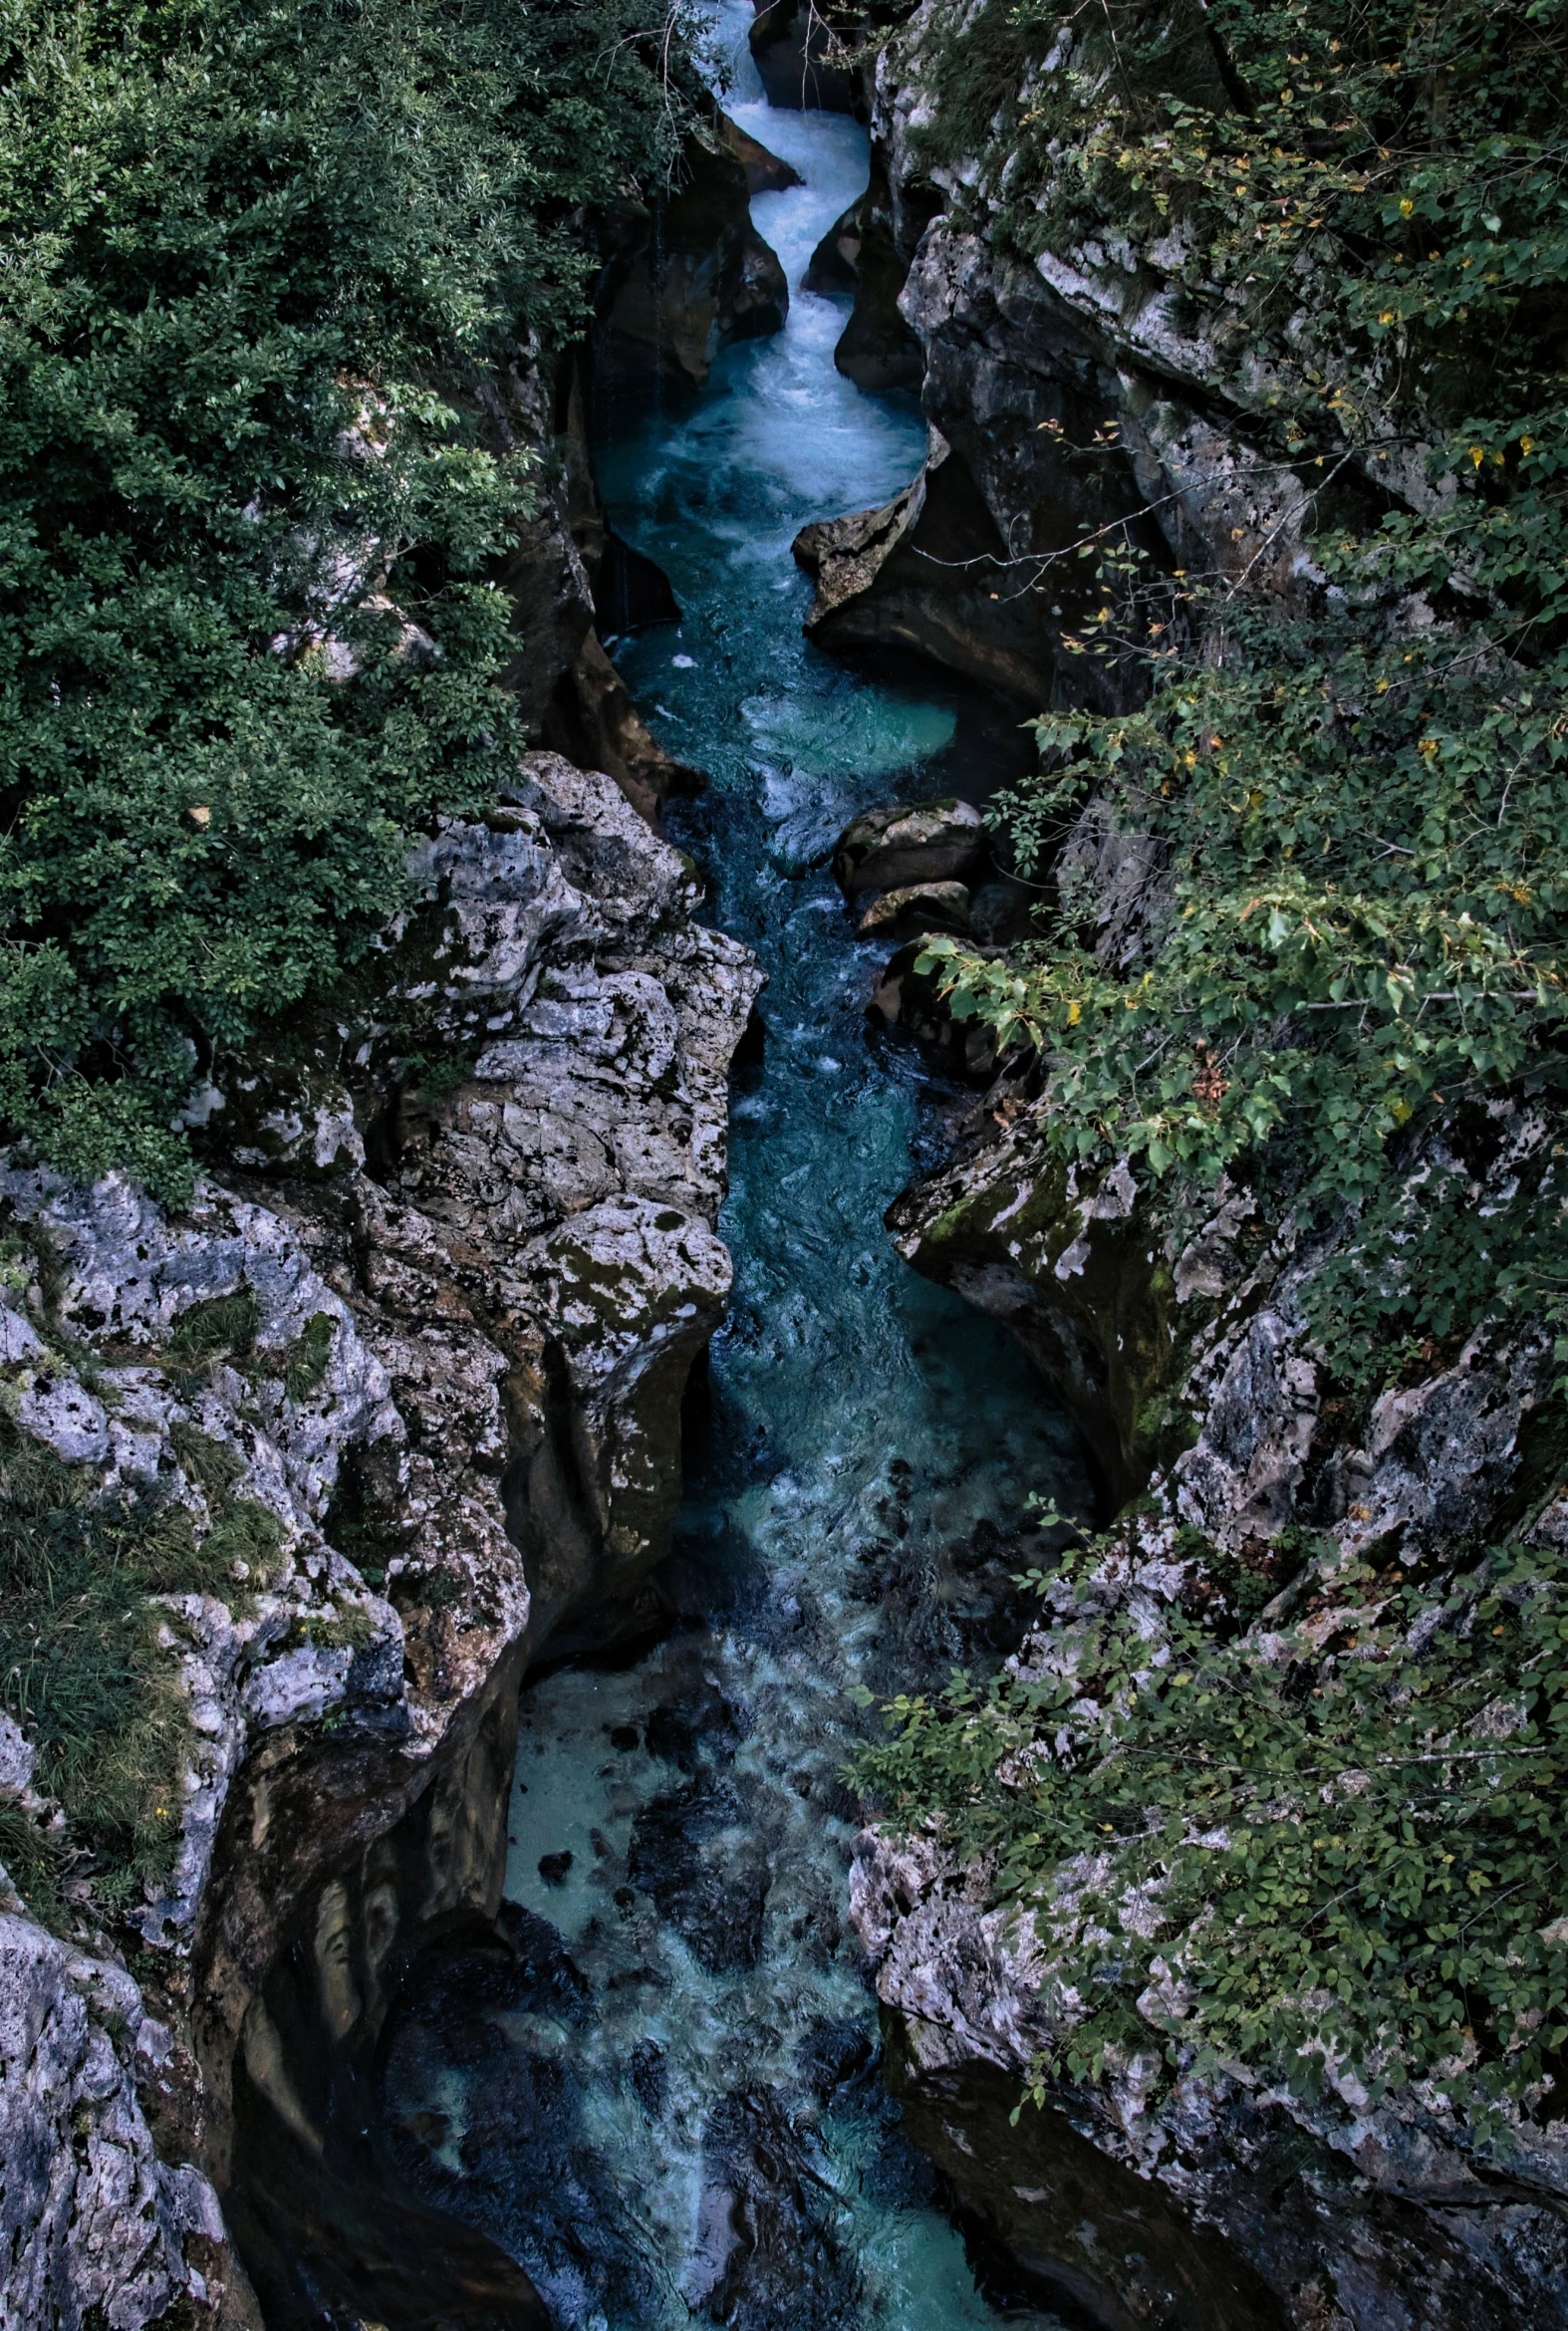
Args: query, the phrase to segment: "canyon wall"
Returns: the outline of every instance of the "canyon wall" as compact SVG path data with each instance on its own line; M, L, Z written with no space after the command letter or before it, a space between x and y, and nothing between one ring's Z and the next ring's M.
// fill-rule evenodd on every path
M131 2330L166 2318L277 2330L331 2311L381 2322L543 2323L528 2280L498 2249L406 2196L384 2157L364 2084L389 2001L415 1954L472 1925L505 1947L500 1899L517 1684L537 1649L639 1628L659 1615L646 1595L678 1499L685 1380L725 1308L730 1261L713 1228L725 1181L728 1068L761 981L747 951L697 923L698 883L653 826L667 791L701 781L653 744L597 639L596 593L668 594L603 526L586 454L587 356L556 368L495 373L479 390L486 437L533 453L542 490L502 569L518 643L508 679L539 742L483 821L444 823L414 850L412 906L331 1004L216 1065L187 1112L203 1168L189 1209L172 1214L118 1173L88 1188L15 1157L0 1166L0 1207L24 1265L9 1268L0 1316L10 1425L91 1509L176 1512L198 1545L248 1547L196 1590L154 1597L155 1624L188 1736L169 1855L143 1898L106 1907L66 1870L50 1933L7 1879L0 1905L4 2320ZM620 365L697 367L729 335L777 327L752 296L762 265L740 162L696 143L645 347L628 323L651 234L619 229L602 289L599 349ZM27 1736L7 1718L0 1739L0 1810L23 1845L64 1835Z
M1555 1547L1566 1530L1548 1330L1523 1322L1421 1356L1372 1404L1337 1398L1307 1311L1314 1284L1355 1233L1352 1207L1314 1239L1262 1215L1251 1192L1221 1179L1206 1217L1173 1241L1127 1164L1082 1174L1049 1156L1038 1064L1020 1048L971 1114L947 1165L896 1200L888 1224L907 1260L1005 1322L1084 1426L1120 1521L1049 1606L1011 1667L1020 1680L1070 1672L1083 1629L1113 1611L1133 1614L1158 1665L1167 1622L1254 1581L1260 1662L1308 1659L1354 1636L1362 1598L1337 1580L1440 1565L1446 1548L1504 1534ZM1096 2082L1058 2083L1038 2131L1012 2114L1028 2066L1060 2041L1047 1941L933 1838L871 1830L854 1883L855 1914L887 2011L894 2078L914 2134L938 2160L980 2234L1002 2244L1037 2303L1071 2306L1096 2323L1286 2324L1337 2331L1558 2321L1568 2303L1568 2149L1560 2123L1522 2123L1501 2167L1473 2151L1448 2102L1420 2084L1377 2104L1348 2072L1310 2102L1237 2066L1187 2075L1157 2105L1134 2045ZM1110 226L1023 257L998 223L1014 197L992 146L932 159L933 89L984 24L928 0L881 52L872 117L905 283L898 308L921 345L931 457L911 490L886 507L804 530L796 555L818 585L809 628L825 648L907 647L1006 693L1025 712L1136 707L1145 685L1136 663L1072 650L1094 614L1076 544L1117 539L1165 578L1201 570L1215 585L1308 617L1319 602L1311 479L1259 451L1276 351L1257 354L1250 396L1237 392L1236 313L1192 298L1183 243L1137 247ZM1135 975L1170 911L1161 857L1090 799L1048 873L1047 896L1070 879L1100 964ZM1542 1207L1562 1204L1551 1120L1524 1094L1492 1103L1479 1150L1450 1122L1408 1162L1410 1197L1464 1156L1480 1208L1532 1189ZM1377 436L1344 450L1349 489L1428 507L1420 455ZM1200 20L1173 7L1194 103L1226 103ZM1066 33L1029 69L1031 102L1073 61ZM1419 603L1390 620L1431 622Z

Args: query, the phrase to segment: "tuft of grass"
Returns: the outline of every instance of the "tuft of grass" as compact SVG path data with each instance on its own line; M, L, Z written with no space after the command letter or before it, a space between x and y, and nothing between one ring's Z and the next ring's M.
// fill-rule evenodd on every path
M219 1497L232 1486L244 1469L243 1461L236 1450L185 1422L176 1422L169 1426L169 1439L182 1469L210 1500Z
M68 1865L68 1849L57 1831L50 1831L16 1804L0 1804L0 1862L14 1887L44 1924L60 1932L70 1924L61 1887Z
M324 1378L331 1360L337 1321L330 1312L318 1311L310 1320L301 1334L281 1356L281 1363L270 1371L281 1376L287 1398L292 1402L299 1402L315 1391Z
M192 1305L176 1320L164 1347L164 1359L171 1378L181 1387L193 1387L225 1361L244 1363L253 1353L260 1316L253 1290L244 1281L231 1293Z
M257 1570L278 1550L278 1524L263 1507L223 1491L215 1526L199 1541L191 1515L155 1486L98 1497L93 1479L5 1425L0 1425L0 1700L39 1748L36 1786L59 1801L67 1817L71 1847L103 1908L125 1904L167 1871L178 1834L183 1776L193 1735L172 1658L157 1638L170 1619L150 1598L163 1594L231 1590L236 1559ZM23 1839L18 1884L44 1886L48 1874L27 1863Z

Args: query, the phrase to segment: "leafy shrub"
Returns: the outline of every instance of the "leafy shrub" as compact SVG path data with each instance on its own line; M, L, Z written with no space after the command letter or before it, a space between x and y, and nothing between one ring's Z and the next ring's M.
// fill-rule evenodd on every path
M1568 1569L1557 1555L1513 1546L1444 1583L1357 1574L1334 1555L1315 1567L1309 1606L1347 1608L1325 1654L1302 1632L1269 1649L1174 1611L1156 1638L1126 1607L1080 1613L1049 1658L998 1678L985 1693L959 1679L942 1699L900 1697L887 1708L891 1737L864 1750L854 1775L896 1825L926 1823L962 1857L991 1856L997 1897L1032 1913L1049 1971L1041 2003L1060 2035L1034 2068L1037 2101L1050 2078L1086 2082L1141 2051L1158 2062L1157 2090L1182 2071L1204 2075L1238 2062L1305 2095L1348 2071L1378 2100L1420 2080L1454 2098L1478 2138L1497 2136L1513 2104L1559 2113L1568 2031L1568 1855L1558 1809L1568 1776Z
M592 266L580 213L666 166L680 119L632 0L525 10L494 0L180 0L155 12L110 0L62 14L50 0L6 0L0 22L0 1126L83 1175L122 1164L173 1198L189 1188L186 1144L169 1125L214 1052L329 985L363 953L402 898L408 830L486 800L519 739L494 678L517 647L492 568L530 504L528 462L483 415L503 403L508 370L576 328Z

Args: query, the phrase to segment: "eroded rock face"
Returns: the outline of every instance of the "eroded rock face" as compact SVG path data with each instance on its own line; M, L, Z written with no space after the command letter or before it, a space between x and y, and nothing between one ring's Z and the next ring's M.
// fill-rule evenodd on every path
M1049 1157L1027 1070L1000 1082L973 1113L950 1165L894 1201L888 1223L905 1258L1006 1322L1085 1425L1118 1505L1164 1469L1183 1519L1228 1553L1271 1541L1290 1524L1330 1530L1349 1552L1426 1551L1508 1524L1536 1488L1552 1447L1535 1430L1547 1384L1547 1338L1543 1330L1481 1331L1439 1372L1385 1394L1363 1412L1322 1399L1330 1369L1310 1330L1308 1296L1326 1261L1357 1233L1352 1212L1312 1242L1257 1221L1251 1198L1221 1181L1210 1214L1182 1239L1154 1229L1127 1165L1089 1179ZM1555 1166L1541 1159L1544 1126L1524 1103L1496 1106L1489 1179L1501 1190L1531 1164L1544 1172L1543 1203L1555 1189ZM1440 1142L1410 1166L1413 1193L1448 1156Z
M626 631L646 621L673 620L674 601L661 571L618 540L606 525L591 470L586 415L588 388L586 359L568 359L552 385L536 370L491 373L476 391L488 440L499 453L524 447L536 458L538 487L534 516L518 522L511 551L500 566L498 580L510 598L516 648L502 675L519 706L531 737L582 766L609 773L643 815L653 821L669 794L693 791L702 779L663 751L637 712L594 628Z
M1297 2327L1297 2331L1447 2331L1460 2322L1491 2330L1559 2320L1568 2304L1568 2136L1525 2126L1505 2168L1479 2167L1442 2110L1416 2094L1372 2110L1350 2080L1315 2103L1225 2074L1185 2079L1161 2109L1150 2109L1142 2059L1134 2052L1091 2091L1062 2091L1052 2109L1011 2120L1030 2057L1055 2036L1040 2003L1045 1961L1029 1913L1019 1920L987 1904L985 1887L923 1840L905 1847L868 1834L851 1880L852 1917L875 1966L879 1994L899 2020L893 2082L915 2140L931 2151L966 2204L1034 2281L1036 2301L1073 2303L1097 2322Z
M1106 2323L1288 2324L1314 2331L1443 2331L1455 2323L1555 2322L1568 2313L1564 2131L1527 2126L1507 2170L1478 2165L1441 2098L1412 2095L1373 2110L1351 2082L1310 2104L1228 2074L1188 2077L1157 2108L1136 2047L1085 2092L1058 2090L1049 2133L1009 2127L1023 2069L1048 2041L1044 1950L1032 1925L994 1906L986 1870L957 1868L928 1837L909 1846L870 1836L853 1883L854 1914L894 2028L905 2111L972 2213L1020 2272L1019 2303L1059 2304ZM1347 1396L1311 1326L1317 1276L1357 1235L1351 1210L1308 1236L1258 1216L1248 1192L1220 1183L1207 1214L1177 1235L1157 1229L1126 1163L1091 1177L1050 1157L1037 1071L1014 1058L970 1118L946 1166L895 1201L888 1222L906 1259L1006 1322L1080 1420L1103 1464L1108 1510L1141 1499L1084 1593L1127 1605L1155 1643L1180 1597L1209 1591L1186 1546L1296 1593L1295 1532L1377 1567L1525 1529L1561 1544L1560 1449L1545 1418L1546 1338L1526 1325L1417 1360L1382 1398ZM896 245L910 272L899 305L923 346L931 452L923 476L890 506L806 530L797 554L818 583L810 630L822 646L900 643L1011 692L1027 708L1135 703L1139 674L1069 648L1093 609L1066 554L1080 538L1128 540L1157 574L1192 569L1299 613L1318 597L1306 479L1256 456L1253 420L1281 385L1219 297L1205 303L1179 231L1151 248L1065 227L1031 260L1002 251L1000 153L931 162L928 56L963 35L949 0L926 0L882 54L873 127L886 153ZM1160 853L1090 799L1048 873L1104 970L1132 971L1159 942L1172 898ZM1555 1205L1561 1184L1527 1101L1499 1104L1467 1148L1476 1205L1525 1178ZM1346 450L1346 467L1413 509L1430 490L1400 450L1374 439ZM941 1034L909 948L890 965L877 1007L932 1040ZM1308 1660L1347 1618L1327 1585L1293 1622ZM1018 1656L1060 1674L1078 1613L1062 1608ZM1408 1161L1412 1204L1429 1176L1457 1169L1457 1137ZM1259 1660L1287 1657L1278 1615L1255 1629ZM1201 18L1175 8L1168 15L1203 67ZM1070 27L1030 72L1068 70Z
M1144 1494L1016 1658L1023 1672L1070 1673L1075 1631L1089 1611L1123 1606L1156 1654L1173 1612L1211 1591L1210 1565L1229 1563L1278 1589L1252 1630L1258 1662L1310 1661L1363 1610L1356 1594L1287 1551L1304 1529L1345 1567L1442 1561L1444 1550L1525 1529L1558 1543L1558 1506L1544 1503L1561 1462L1548 1413L1547 1335L1528 1327L1486 1333L1373 1401L1330 1398L1332 1365L1312 1332L1310 1294L1327 1258L1356 1232L1350 1213L1314 1241L1258 1221L1250 1194L1220 1184L1209 1214L1182 1237L1157 1234L1126 1166L1089 1183L1047 1158L1027 1071L992 1089L949 1166L897 1201L889 1219L908 1258L1006 1321L1081 1418L1105 1459L1111 1505ZM1157 2283L1171 2322L1279 2321L1308 2331L1555 2320L1568 2304L1568 2130L1525 2125L1505 2167L1480 2165L1445 2099L1416 2090L1375 2109L1350 2078L1310 2103L1241 2075L1188 2073L1160 2105L1151 2102L1150 2055L1130 2045L1097 2085L1055 2096L1071 2129L1038 2139L1036 2167L1013 2178L1018 2142L1007 2120L1022 2069L1053 2040L1047 1946L1034 1922L993 1903L985 1868L958 1869L930 1837L906 1845L871 1835L852 1885L853 1915L902 2033L910 2107L944 2168L1012 2256L1041 2267L1040 2291L1074 2295L1070 2268L1090 2279L1109 2320L1138 2321ZM1498 1106L1478 1200L1539 1167L1542 1204L1558 1202L1541 1123L1526 1106ZM1226 2312L1191 2252L1197 2224L1224 2234L1232 2284L1244 2267L1269 2293L1259 2312ZM1130 2195L1104 2163L1161 2185L1189 2222L1150 2247L1126 2221ZM1064 2260L1054 2243L1069 2194L1099 2230L1090 2255ZM1435 1150L1412 1163L1413 1189L1445 1160ZM1144 1995L1153 2033L1167 2002Z
M833 38L825 19L804 0L773 0L759 7L749 35L749 46L770 104L784 110L818 110L855 114L865 106L861 75L852 67L835 59Z
M0 1916L0 2316L9 2325L56 2325L70 2331L93 2319L117 2331L137 2331L181 2301L210 2318L227 2302L230 2321L245 2322L245 2283L226 2254L225 2229L215 2194L197 2170L160 2161L136 2096L136 2056L154 2056L167 2036L147 2019L135 1984L122 1966L75 1951L34 1924L14 1898Z
M858 289L857 319L843 345L842 369L897 360L888 305L918 346L933 452L921 481L893 507L806 530L821 572L811 631L823 647L906 646L1007 692L1032 709L1079 701L1118 709L1140 692L1135 666L1075 653L1063 643L1080 636L1100 604L1092 564L1073 555L1080 539L1123 542L1144 554L1153 573L1192 569L1302 604L1323 580L1311 557L1309 482L1254 452L1251 425L1275 387L1235 316L1195 299L1178 279L1188 255L1176 229L1164 245L1137 249L1111 230L1042 249L1032 264L1002 252L990 229L1012 197L994 157L935 161L919 145L930 117L929 64L965 37L966 23L948 0L927 0L879 54L872 117L880 176L866 199L878 223L862 282L858 211L841 220L817 257L823 289ZM1373 443L1346 452L1377 490L1418 502L1428 491L1419 463L1393 445ZM1072 71L1072 42L1058 41L1039 74ZM1226 102L1223 90L1196 91L1197 102ZM1189 44L1199 71L1206 44Z
M788 307L788 284L776 255L750 224L748 175L777 157L736 152L731 138L722 132L711 148L694 140L687 147L685 180L657 210L628 214L619 223L599 297L595 345L596 387L612 398L626 386L657 377L679 390L701 388L720 350L740 340L767 336L781 329Z
M0 2039L32 2071L1 2090L7 2209L38 2292L59 2287L63 2322L115 2289L116 2331L138 2331L181 2292L210 2313L231 2283L216 2203L197 2169L160 2169L148 2114L164 2159L201 2165L238 2210L270 2322L313 2304L290 2259L379 2319L396 2315L373 2160L339 2161L337 2085L372 2044L398 1966L433 1919L494 1913L503 1863L510 1721L524 1660L563 1617L631 1595L662 1551L678 1489L678 1409L687 1371L723 1312L728 1254L712 1230L725 1181L726 1072L760 982L750 956L690 919L697 893L685 864L647 825L611 778L536 754L523 765L512 799L486 823L443 827L416 856L423 902L392 945L365 1024L323 1033L297 1060L231 1063L233 1105L218 1085L203 1103L213 1169L187 1215L170 1217L118 1175L87 1191L15 1164L0 1171L0 1196L55 1262L49 1307L5 1290L5 1369L15 1424L104 1485L149 1484L210 1519L199 1451L217 1448L229 1492L272 1516L278 1552L232 1603L215 1593L167 1598L169 1657L185 1687L193 1735L178 1847L166 1884L131 1916L152 1955L144 1987L163 2018L143 2055L141 2092L97 2022L93 1985L137 1989L120 1969L94 1971L17 1912L0 1942L14 1955L18 2021ZM493 2311L486 2319L526 2323L538 2316L524 2279L476 2237L436 2227L452 2269ZM454 1056L467 1071L443 1099L419 1093L386 1066L390 1022L423 1059ZM197 1366L188 1360L189 1325L243 1306L244 1327ZM26 1742L8 1728L0 1760L12 1800L36 1806ZM218 1173L218 1128L237 1125L236 1158ZM289 2240L288 2212L310 2204L310 2239ZM61 2131L97 2131L85 2156L61 2149Z

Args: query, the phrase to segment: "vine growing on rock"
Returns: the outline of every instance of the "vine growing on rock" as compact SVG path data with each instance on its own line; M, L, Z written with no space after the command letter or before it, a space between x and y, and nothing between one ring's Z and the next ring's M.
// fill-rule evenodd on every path
M0 28L0 1129L82 1175L120 1164L175 1199L190 1186L180 1110L214 1053L333 983L401 904L408 831L487 800L519 739L495 678L518 645L492 569L531 504L530 461L505 420L513 376L579 325L592 266L583 207L620 199L669 166L682 126L657 37L628 0L531 10L433 0L279 0L279 4L6 1Z

